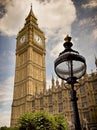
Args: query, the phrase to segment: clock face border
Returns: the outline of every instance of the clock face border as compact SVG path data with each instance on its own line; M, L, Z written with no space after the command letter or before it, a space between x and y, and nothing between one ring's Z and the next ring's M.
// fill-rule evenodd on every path
M24 43L26 38L25 34L24 36L23 34L20 39L20 44Z
M35 32L34 37L35 42L39 44L40 45L42 45L42 39L39 34L36 34Z

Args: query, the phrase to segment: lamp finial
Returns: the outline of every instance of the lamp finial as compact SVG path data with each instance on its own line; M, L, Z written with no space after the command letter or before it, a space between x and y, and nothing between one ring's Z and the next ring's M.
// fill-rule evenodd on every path
M67 36L63 39L67 42L70 42L71 41L71 37L67 34Z

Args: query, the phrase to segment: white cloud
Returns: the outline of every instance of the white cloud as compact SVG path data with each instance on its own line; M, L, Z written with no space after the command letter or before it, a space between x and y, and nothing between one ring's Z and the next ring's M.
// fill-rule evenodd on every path
M50 52L49 52L51 57L55 58L54 59L58 57L61 52L64 51L65 47L64 49L63 43L65 42L63 38L63 41L60 42L56 44ZM72 41L74 43L76 43L78 40L77 36L76 38L73 38Z
M6 7L7 12L4 16L0 21L0 26L1 24L0 28L0 32L1 30L2 34L12 36L12 35L16 35L18 33L19 29L19 28L23 27L24 21L25 18L28 10L28 5L32 4L31 3L31 0L28 1L24 0L23 1L17 0L16 1L12 0L11 1L9 0L4 0L6 1L2 3L5 4L5 9Z
M83 8L91 8L89 9L97 7L97 1L95 0L90 0L89 3L85 4L82 5Z
M38 19L39 26L44 29L44 30L48 37L49 36L53 36L56 31L58 32L58 34L63 33L61 32L68 33L66 32L70 33L71 29L71 25L74 20L75 20L76 16L76 11L72 1L70 0L63 0L59 1L51 0L50 2L44 1L46 2L39 3L39 2L34 0L33 3L33 10L35 14ZM27 16L30 9L30 5L32 1L30 0L26 1L26 0L23 1L17 0L16 1L12 0L11 2L7 2L6 6L7 12L5 16L1 19L0 24L0 29L3 34L10 35L16 35L19 30L19 28L23 27L24 23L24 20Z
M97 20L97 16L93 17L95 18L91 17L90 17L82 19L79 20L79 27L84 26L95 26L95 21Z
M75 16L75 9L73 3L72 4L71 0L65 0L57 1L56 0L56 5L54 0L53 0L50 2L45 4L43 9L43 6L40 6L41 17L40 15L39 19L40 18L39 22L41 26L49 29L59 29L60 27L64 27L64 25L67 25L67 27L70 23L70 26L73 20L74 22ZM69 14L73 13L72 14L72 15Z
M51 79L47 79L46 82L46 87L47 89L51 88Z
M4 111L0 113L0 118L1 116L0 121L0 126L10 126L10 119L11 111Z
M95 39L93 40L97 39L97 30L95 26L96 26L95 23L96 20L97 22L97 16L94 16L94 18L90 18L89 16L89 18L85 18L79 21L79 27L82 27L83 25L85 31L85 27L89 28L90 27L95 27L91 29L91 31L92 35L91 33L92 38L90 39ZM90 37L90 36L89 35L89 37Z
M92 33L92 35L96 40L97 38L97 29L95 28Z
M6 126L4 125L9 126L10 119L11 113L11 106L13 94L13 85L14 77L8 77L8 79L7 79L2 83L0 85L0 117L3 117L1 118L0 119L0 126Z
M64 49L63 45L61 44L63 43L59 43L51 50L50 55L55 58L58 57L59 53L63 51Z
M4 82L0 84L0 102L3 102L4 100L4 102L7 101L8 101L12 100L12 96L13 86L14 77L7 77L9 78L4 81L2 81Z
M16 68L13 66L15 63L15 53L12 51L3 51L0 55L0 71L2 74L3 75L6 71L6 73L12 69L13 67Z
M90 22L88 21L91 19L87 19L85 18L79 21L79 26L82 26Z
M70 0L63 0L59 1L51 0L48 4L48 2L44 4L44 3L41 4L39 8L40 11L39 15L37 11L37 14L39 19L38 19L39 21L39 25L44 31L46 35L47 40L50 39L52 39L52 41L57 40L55 41L60 41L60 39L64 39L64 38L66 34L71 34L71 26L74 21L76 18L76 11L72 1ZM58 52L60 52L63 48L62 43L59 44L57 42L55 46L54 44L54 47L51 51L51 47L50 50L48 49L50 55L55 57L55 54L57 57ZM52 43L51 46L53 46Z
M71 32L71 26L74 21L76 17L76 11L72 1L70 0L64 0L58 1L52 0L48 3L47 1L45 4L43 3L39 6L40 14L38 11L37 13L39 20L39 26L44 29L45 34L46 32L46 37L48 38L52 37L53 39L55 38L59 39L59 38L63 33L64 35Z

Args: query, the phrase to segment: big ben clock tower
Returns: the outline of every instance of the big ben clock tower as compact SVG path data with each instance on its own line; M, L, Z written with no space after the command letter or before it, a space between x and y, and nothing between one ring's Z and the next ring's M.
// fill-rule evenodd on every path
M11 121L11 125L12 127L16 126L18 120L20 116L21 115L27 112L32 110L32 100L31 102L32 97L35 93L36 88L37 86L37 93L43 92L44 89L45 91L46 85L46 77L45 58L45 37L43 33L39 28L37 23L37 19L34 14L32 10L32 5L29 14L25 20L25 24L23 28L23 29L20 30L17 36L16 53L16 60L15 77L14 86L13 101L12 106Z

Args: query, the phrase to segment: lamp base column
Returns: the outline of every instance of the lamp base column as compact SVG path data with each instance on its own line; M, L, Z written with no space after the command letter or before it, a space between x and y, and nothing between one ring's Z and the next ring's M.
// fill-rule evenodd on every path
M76 90L75 92L74 87L72 87L70 91L71 95L72 107L73 107L74 119L75 130L81 130L81 128L79 116L77 104L78 97L77 99L76 94Z

